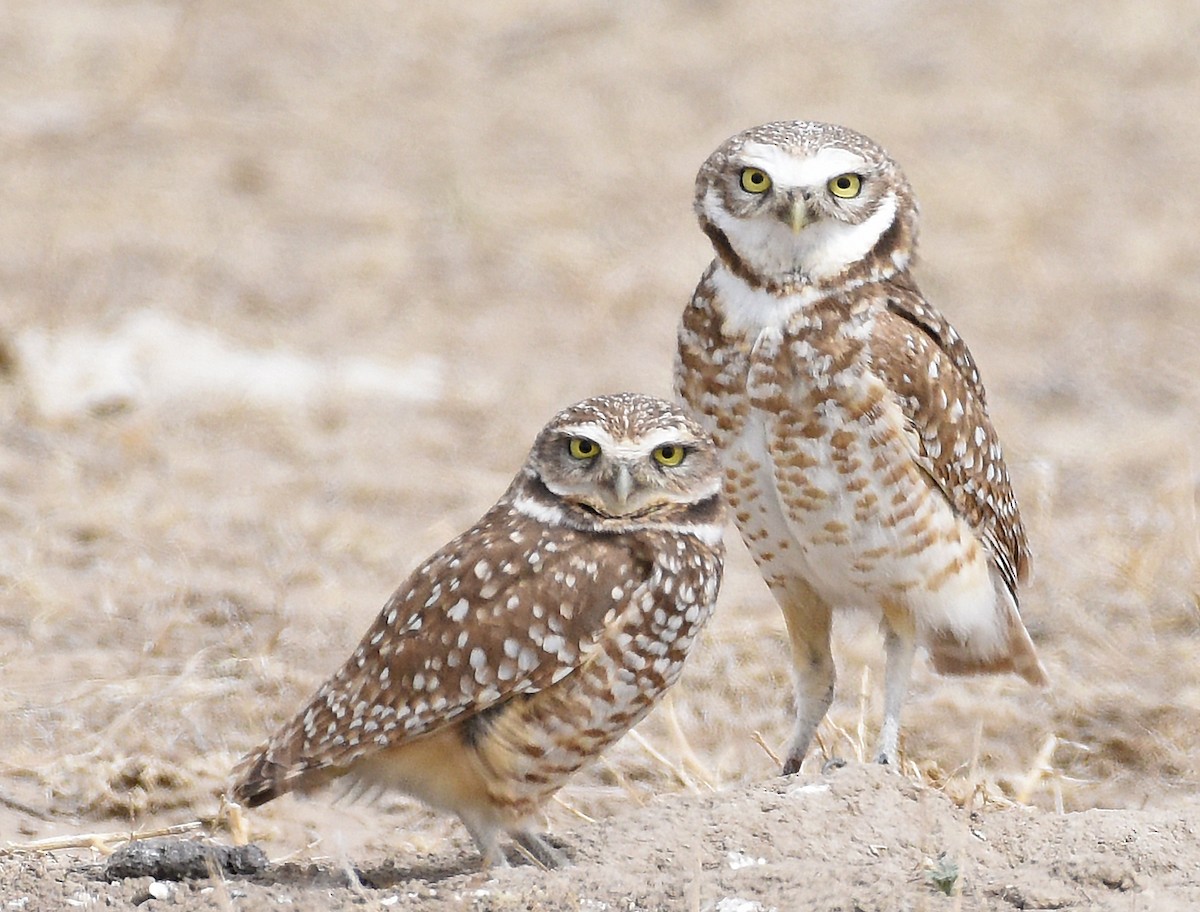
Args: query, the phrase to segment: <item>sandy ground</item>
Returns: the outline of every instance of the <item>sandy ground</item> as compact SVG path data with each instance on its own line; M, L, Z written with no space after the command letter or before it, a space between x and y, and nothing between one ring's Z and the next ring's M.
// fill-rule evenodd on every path
M509 912L562 909L583 912L646 912L675 909L732 912L809 909L872 912L904 910L1065 909L1109 910L1194 909L1200 898L1196 877L1196 812L1088 811L1057 816L1019 808L971 814L942 794L874 766L854 765L823 776L780 778L701 797L663 795L612 820L575 828L566 844L574 859L571 867L548 872L526 865L478 873L472 852L411 853L402 859L370 853L349 861L285 862L254 876L174 882L145 876L111 880L104 866L37 857L15 872L10 892L35 897L47 907L147 904L147 908L227 909L236 908L350 909L368 907L454 912Z
M1188 908L1196 902L1200 700L1197 497L1200 396L1200 117L1200 8L1191 2L1066 4L1021 0L991 10L947 2L686 3L266 4L9 0L0 20L0 845L213 819L227 770L341 660L402 576L491 505L517 468L536 430L564 403L619 388L668 395L675 322L710 253L689 209L695 168L727 134L775 117L837 120L877 138L903 163L923 205L921 282L973 346L1033 539L1036 575L1022 606L1055 685L1043 695L1009 679L944 680L919 667L907 713L900 774L852 765L823 779L824 756L857 757L879 726L880 635L852 617L839 630L839 693L818 750L797 781L779 780L769 753L787 738L790 674L781 620L734 534L721 608L669 702L564 792L547 821L578 861L566 874L516 868L487 879L459 825L395 797L367 807L285 799L252 815L252 836L273 858L302 866L254 880L186 886L148 907L329 907L360 902L426 908L710 909ZM147 884L95 882L103 851L0 855L0 894L14 910L138 899ZM347 867L376 875L360 892L339 885ZM950 863L960 872L942 897L929 873Z

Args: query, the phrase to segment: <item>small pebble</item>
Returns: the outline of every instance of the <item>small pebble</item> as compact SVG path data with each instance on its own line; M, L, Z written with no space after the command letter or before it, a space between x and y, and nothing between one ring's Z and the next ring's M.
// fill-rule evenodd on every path
M156 899L163 900L168 899L172 894L172 890L169 884L158 881L153 881L147 888L151 897Z

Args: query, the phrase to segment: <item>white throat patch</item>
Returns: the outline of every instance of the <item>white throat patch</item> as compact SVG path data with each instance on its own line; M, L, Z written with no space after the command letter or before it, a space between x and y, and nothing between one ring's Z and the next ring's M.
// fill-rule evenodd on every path
M778 294L753 287L724 267L720 265L712 274L711 280L716 299L722 302L724 315L722 331L729 335L741 335L753 340L764 330L782 331L796 312L821 295L811 288L805 288L794 294Z

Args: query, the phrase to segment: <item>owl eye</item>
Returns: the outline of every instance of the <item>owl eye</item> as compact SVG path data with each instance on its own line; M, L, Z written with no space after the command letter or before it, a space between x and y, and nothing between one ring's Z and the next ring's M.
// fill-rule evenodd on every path
M753 194L761 194L770 189L772 182L770 176L763 170L748 166L741 171L740 179L741 187L746 191Z
M847 173L838 176L829 181L827 187L834 196L844 199L850 199L856 197L860 194L862 186L862 180L859 175L852 173Z
M672 444L665 444L657 447L653 450L652 455L656 462L663 466L672 467L680 465L683 461L687 452L684 447Z
M584 461L593 459L599 455L601 451L600 445L589 439L580 437L574 437L569 439L568 450L573 458Z

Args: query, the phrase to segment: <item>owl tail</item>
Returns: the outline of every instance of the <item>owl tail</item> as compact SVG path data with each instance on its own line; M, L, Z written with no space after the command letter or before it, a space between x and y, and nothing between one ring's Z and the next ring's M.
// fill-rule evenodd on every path
M298 765L281 756L278 747L272 742L267 742L257 748L240 761L231 773L226 793L231 799L246 807L256 807L292 791L308 792L320 787L338 776L341 771L331 766L318 767Z
M1040 661L1028 632L1014 608L1009 620L1009 641L1011 661L1011 671L1020 676L1029 684L1040 687L1048 687L1050 682L1048 674Z
M970 643L964 641L949 631L937 631L927 644L931 661L935 670L943 675L964 675L1010 673L1018 675L1031 685L1045 688L1050 683L1046 670L1038 658L1034 645L1020 617L1015 601L1005 586L999 584L997 594L997 608L1004 616L999 620L1005 631L1001 649L992 653L982 654L972 649Z

